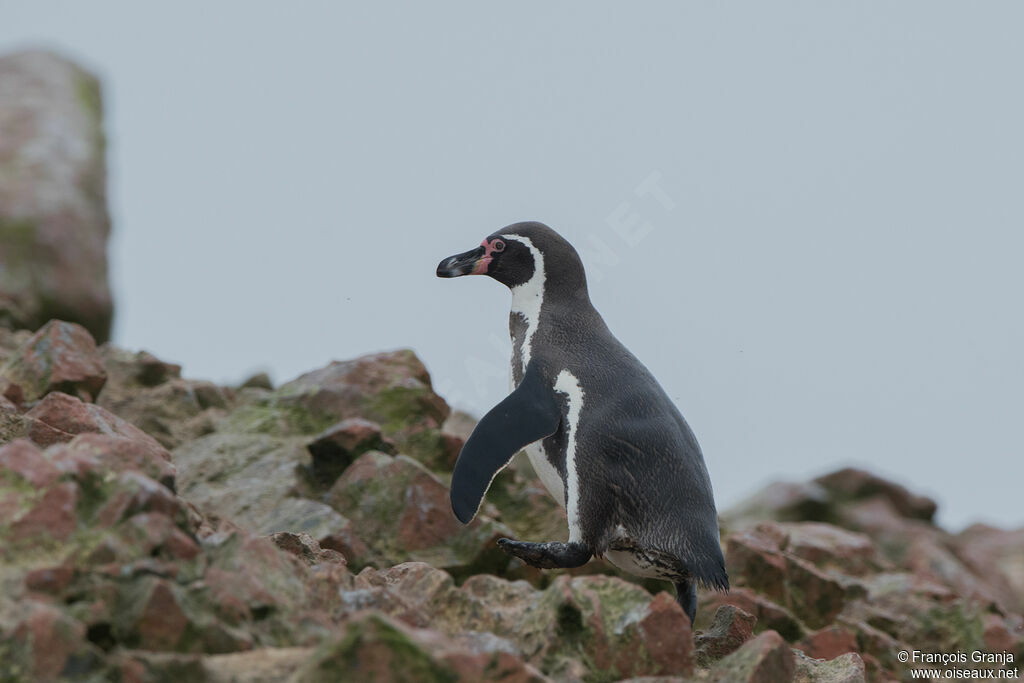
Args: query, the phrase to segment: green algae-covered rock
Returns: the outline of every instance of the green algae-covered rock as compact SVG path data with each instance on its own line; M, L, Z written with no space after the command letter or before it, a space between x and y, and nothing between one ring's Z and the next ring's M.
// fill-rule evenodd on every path
M295 683L333 683L339 681L372 681L384 683L453 683L459 679L453 670L435 659L430 649L410 636L406 631L385 617L371 614L348 622L341 637L323 644L310 658L291 680Z
M392 456L378 452L368 452L351 464L327 493L324 500L349 520L370 549L367 558L355 558L355 565L373 564L379 567L412 560L425 562L461 576L485 572L502 572L511 560L496 544L497 539L512 534L508 528L482 515L468 525L460 524L451 512L448 487L416 460L404 455Z

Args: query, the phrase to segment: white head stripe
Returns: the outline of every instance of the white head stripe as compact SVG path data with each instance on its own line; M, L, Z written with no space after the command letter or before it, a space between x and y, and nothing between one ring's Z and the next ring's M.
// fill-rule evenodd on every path
M534 260L534 273L528 281L511 289L512 295L512 302L511 311L521 313L526 321L527 327L523 342L521 357L521 369L524 374L531 357L532 339L538 327L543 299L545 279L545 272L543 255L528 237L517 235L501 235L502 238L519 242L525 245L530 251Z

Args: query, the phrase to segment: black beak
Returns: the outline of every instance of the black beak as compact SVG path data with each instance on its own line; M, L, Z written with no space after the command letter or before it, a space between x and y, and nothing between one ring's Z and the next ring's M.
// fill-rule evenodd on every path
M452 278L466 275L473 274L476 269L479 262L485 254L485 249L481 246L469 251L454 255L443 260L438 265L436 273L438 277L447 278Z

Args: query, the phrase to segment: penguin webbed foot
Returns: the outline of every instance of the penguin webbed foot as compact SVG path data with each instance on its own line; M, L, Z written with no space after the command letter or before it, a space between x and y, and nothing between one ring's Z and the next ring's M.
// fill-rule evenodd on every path
M676 593L676 598L689 620L692 628L695 624L695 619L697 607L697 602L696 583L691 579L684 579L675 583Z
M593 555L593 551L582 543L568 543L556 542L534 543L503 538L498 541L499 546L506 552L520 559L527 564L540 569L573 568L581 566L587 563Z

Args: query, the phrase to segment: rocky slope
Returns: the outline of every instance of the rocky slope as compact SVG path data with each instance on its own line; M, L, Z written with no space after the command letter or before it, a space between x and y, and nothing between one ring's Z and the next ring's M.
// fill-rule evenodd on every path
M378 354L317 369L275 389L260 376L236 388L181 378L181 368L150 355L97 344L81 326L55 320L35 331L0 333L0 680L241 681L472 681L613 680L794 681L906 680L909 668L898 660L900 650L1009 652L1024 658L1024 533L978 526L953 535L931 523L936 504L866 472L845 469L808 483L771 486L723 517L723 543L734 588L729 594L703 594L694 633L664 584L635 582L597 561L572 572L537 572L502 554L494 541L505 534L532 540L564 538L566 522L521 458L498 477L478 520L463 528L449 512L446 477L473 420L451 412L410 350Z
M521 457L496 478L478 519L463 528L449 508L447 478L474 420L450 411L412 351L398 351L330 364L276 388L262 375L233 388L181 377L181 368L149 354L104 344L112 314L104 253L108 226L98 84L80 68L48 53L28 52L0 59L0 491L0 681L573 681L875 681L908 679L900 651L1011 653L1016 663L976 665L976 672L1019 669L1024 644L1024 533L977 526L953 535L932 524L935 503L863 471L842 470L808 483L771 486L723 517L722 539L734 588L729 594L702 594L695 633L663 583L633 581L597 560L575 571L538 572L500 552L494 541L504 535L530 540L565 539L566 521Z

